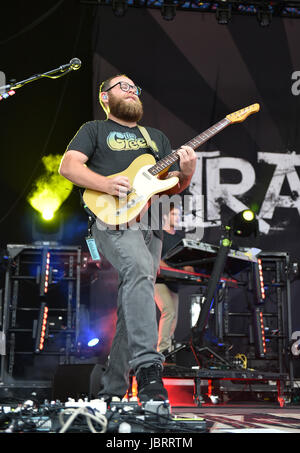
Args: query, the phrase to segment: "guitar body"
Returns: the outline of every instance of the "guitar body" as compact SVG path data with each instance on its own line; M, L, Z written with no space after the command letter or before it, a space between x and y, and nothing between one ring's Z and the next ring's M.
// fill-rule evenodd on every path
M149 154L143 154L134 160L127 169L122 172L108 176L109 177L114 177L118 175L126 176L129 180L132 191L127 197L121 198L101 192L88 189L84 190L83 199L86 205L96 216L100 221L108 226L118 226L133 223L138 216L144 214L148 208L152 196L170 189L176 185L180 180L176 177L172 177L168 179L160 179L156 176L151 175L147 170L155 165L155 160L153 156Z

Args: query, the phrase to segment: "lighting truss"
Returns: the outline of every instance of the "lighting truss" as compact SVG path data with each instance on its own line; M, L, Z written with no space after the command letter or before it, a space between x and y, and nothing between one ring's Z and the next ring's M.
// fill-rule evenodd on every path
M129 7L142 8L162 9L165 8L166 4L172 4L177 10L186 11L190 11L206 13L212 13L216 14L218 10L229 9L231 15L236 15L261 16L261 11L267 12L270 17L295 18L300 18L300 0L289 1L287 0L275 0L271 1L259 0L221 0L217 1L177 0L172 0L168 1L162 0L123 0ZM80 3L88 5L99 5L113 6L116 2L116 0L80 0Z

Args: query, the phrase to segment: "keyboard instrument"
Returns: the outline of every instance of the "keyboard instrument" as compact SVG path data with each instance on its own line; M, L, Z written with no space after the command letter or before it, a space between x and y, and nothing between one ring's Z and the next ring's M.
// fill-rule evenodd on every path
M192 272L187 271L170 267L161 266L158 273L157 278L157 283L168 281L176 281L179 283L199 284L203 284L203 285L207 284L208 280L210 279L210 275L204 273ZM229 284L235 286L237 285L237 281L233 279L229 278L222 277L220 281L224 281Z
M214 245L186 238L180 241L176 246L169 250L163 258L166 263L174 268L179 268L187 265L191 265L204 272L209 274L211 273L220 248L219 246ZM227 258L224 272L230 275L233 275L245 269L252 263L257 263L257 256L254 255L250 249L245 250L235 249L230 249Z

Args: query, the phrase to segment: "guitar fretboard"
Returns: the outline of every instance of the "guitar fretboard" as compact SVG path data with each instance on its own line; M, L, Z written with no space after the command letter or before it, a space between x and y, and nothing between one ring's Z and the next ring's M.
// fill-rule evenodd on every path
M194 150L200 146L219 132L231 123L230 119L225 118L209 128L205 131L194 138L185 144L185 145L193 148ZM169 167L179 159L178 150L180 149L177 149L164 158L160 160L153 166L148 170L150 174L155 175L159 174L164 170Z

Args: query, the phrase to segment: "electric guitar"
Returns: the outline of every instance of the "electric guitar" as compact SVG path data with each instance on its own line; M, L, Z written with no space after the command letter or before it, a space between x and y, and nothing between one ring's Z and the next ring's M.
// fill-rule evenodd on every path
M159 194L168 190L175 186L180 180L175 176L164 179L159 178L165 176L170 166L179 159L178 149L157 162L151 154L142 154L133 161L128 168L119 173L107 177L113 177L119 175L126 176L129 180L131 188L126 197L120 197L97 191L86 189L83 194L83 199L85 204L96 216L100 221L108 227L114 227L133 223L137 218L145 213L151 203L151 199L155 194ZM260 107L258 103L256 103L226 116L225 118L203 132L185 144L193 148L194 150L218 133L230 124L242 122L250 115L259 111Z

